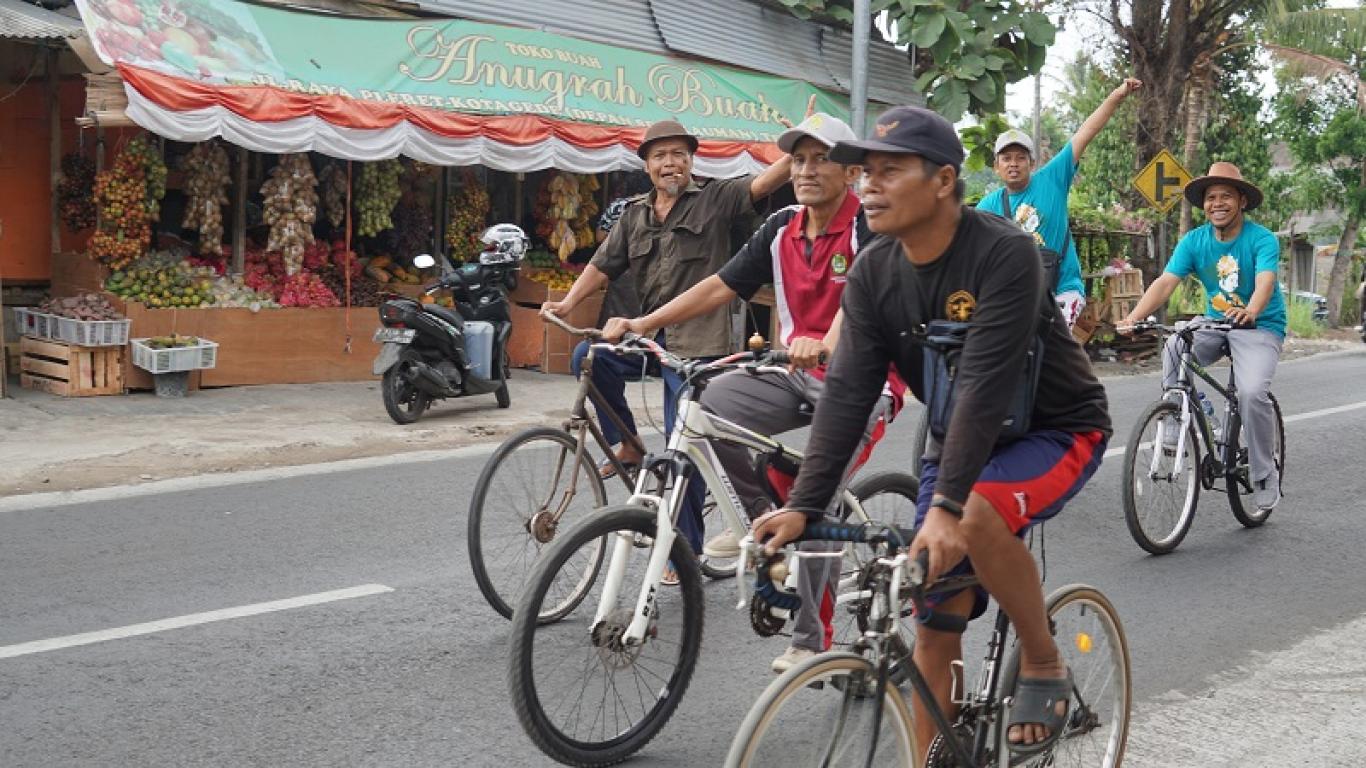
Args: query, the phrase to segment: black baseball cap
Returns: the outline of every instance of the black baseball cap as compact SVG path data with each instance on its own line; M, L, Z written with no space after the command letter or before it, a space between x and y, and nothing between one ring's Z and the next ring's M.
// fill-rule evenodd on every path
M873 151L919 155L939 165L949 165L960 171L965 154L961 141L954 127L942 116L928 109L910 106L891 108L879 117L870 138L862 141L842 141L836 144L828 154L831 161L848 165L862 163L867 153Z

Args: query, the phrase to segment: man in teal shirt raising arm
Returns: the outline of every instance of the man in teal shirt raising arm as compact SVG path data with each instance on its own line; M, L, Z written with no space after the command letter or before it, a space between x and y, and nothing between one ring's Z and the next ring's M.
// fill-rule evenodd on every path
M1206 175L1190 182L1183 192L1193 206L1202 207L1208 222L1183 236L1163 274L1156 278L1127 317L1117 323L1118 332L1128 334L1135 322L1152 314L1165 303L1184 277L1193 273L1199 276L1208 297L1206 315L1239 326L1231 331L1201 329L1195 333L1193 353L1199 362L1206 365L1222 357L1226 349L1232 358L1240 409L1246 430L1255 503L1263 512L1273 509L1280 500L1280 484L1272 457L1275 423L1269 392L1285 334L1286 308L1278 286L1279 244L1274 234L1265 227L1245 218L1245 212L1257 208L1264 198L1260 189L1244 180L1234 163L1215 162ZM1164 387L1174 385L1182 341L1173 334L1163 354Z
M1001 133L994 145L994 170L1005 186L985 196L976 207L1012 219L1027 232L1033 235L1039 248L1050 250L1058 254L1057 282L1051 289L1069 327L1074 325L1086 303L1079 258L1070 234L1068 214L1068 195L1082 155L1091 141L1108 122L1122 101L1143 85L1140 80L1129 78L1116 88L1084 122L1066 145L1036 173L1031 173L1037 155L1032 139L1023 131L1012 129Z

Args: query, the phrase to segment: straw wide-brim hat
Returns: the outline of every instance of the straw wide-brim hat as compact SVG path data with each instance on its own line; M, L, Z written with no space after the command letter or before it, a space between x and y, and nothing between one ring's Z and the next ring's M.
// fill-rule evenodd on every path
M1226 184L1234 187L1247 197L1247 205L1245 210L1253 210L1263 202L1263 194L1259 188L1243 179L1239 168L1231 162L1218 161L1212 164L1206 175L1192 180L1184 188L1185 198L1196 208L1202 207L1205 192L1209 186L1216 184Z
M696 153L699 145L698 139L687 131L679 121L669 119L656 122L647 129L644 139L637 149L637 154L641 159L645 159L649 147L658 140L669 138L680 138L685 140L689 146L692 153Z

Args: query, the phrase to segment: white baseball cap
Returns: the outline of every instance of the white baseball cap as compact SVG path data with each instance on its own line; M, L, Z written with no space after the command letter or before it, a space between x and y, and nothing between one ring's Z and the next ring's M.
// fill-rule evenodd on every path
M1023 147L1032 157L1035 153L1035 148L1032 138L1026 133L1017 129L1009 129L999 135L996 140L994 146L993 154L998 154L1008 146L1017 144Z
M784 153L791 154L800 139L810 136L830 148L840 141L856 141L857 136L847 123L826 113L817 112L804 120L799 124L781 134L777 140L777 145Z

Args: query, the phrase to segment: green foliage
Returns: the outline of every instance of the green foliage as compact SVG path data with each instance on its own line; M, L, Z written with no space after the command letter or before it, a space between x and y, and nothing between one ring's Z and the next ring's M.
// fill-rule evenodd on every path
M1323 326L1313 318L1314 306L1312 302L1297 300L1289 300L1286 307L1287 317L1287 330L1294 336L1304 338L1317 338L1322 334Z
M986 115L978 124L960 130L960 137L968 154L964 164L965 170L969 172L991 169L993 161L993 150L995 139L1011 127L1001 114Z
M1054 44L1056 29L1049 17L1028 5L1010 0L984 0L968 3L945 0L871 0L871 11L876 15L886 12L886 22L896 44L911 46L914 52L912 64L916 90L926 95L930 106L954 123L966 114L986 115L1004 113L1006 86L1041 71L1048 46ZM827 17L846 22L852 21L852 0L776 0L800 18Z
M1207 304L1207 296L1203 286L1195 277L1191 276L1182 281L1173 292L1167 303L1167 314L1172 315L1180 315L1187 316L1204 314Z
M1073 196L1083 196L1089 207L1109 207L1128 204L1130 198L1131 180L1135 174L1135 117L1133 108L1120 108L1107 125L1090 143L1079 165L1079 171L1073 186ZM1064 67L1065 90L1061 96L1064 106L1061 121L1064 125L1078 126L1095 110L1122 80L1120 74L1080 53Z

